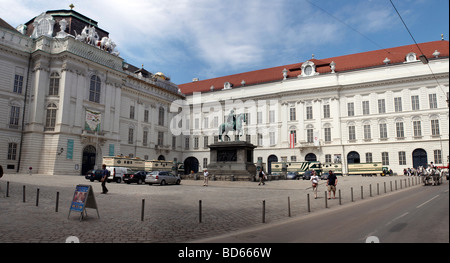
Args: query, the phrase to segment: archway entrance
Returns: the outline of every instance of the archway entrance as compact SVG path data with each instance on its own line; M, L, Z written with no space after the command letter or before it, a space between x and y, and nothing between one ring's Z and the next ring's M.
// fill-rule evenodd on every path
M416 168L420 166L422 166L425 168L426 168L428 163L427 159L427 155L426 150L418 148L420 149L415 149L412 154L413 160L413 167Z
M184 168L185 174L187 174L191 173L192 170L194 173L198 173L199 169L199 162L197 158L193 157L188 157L184 162Z
M317 161L317 156L315 154L311 153L307 154L305 157L305 161Z
M96 160L96 148L90 144L83 149L82 164L82 170L81 168L82 175L86 175L88 171L94 169L95 164Z
M271 155L268 157L267 166L267 173L270 174L271 174L271 163L274 162L278 162L278 160L277 156L273 155Z
M353 152L349 152L347 156L347 160L348 164L355 163L360 163L360 156L358 152L352 151Z
M158 160L163 161L165 161L165 156L161 155L158 157Z

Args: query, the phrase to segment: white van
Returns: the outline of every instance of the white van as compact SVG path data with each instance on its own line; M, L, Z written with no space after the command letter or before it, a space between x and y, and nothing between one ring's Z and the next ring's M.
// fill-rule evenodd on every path
M123 175L132 172L131 169L123 167L106 167L106 169L110 172L110 176L108 177L107 182L116 181L114 182L121 183L123 179Z

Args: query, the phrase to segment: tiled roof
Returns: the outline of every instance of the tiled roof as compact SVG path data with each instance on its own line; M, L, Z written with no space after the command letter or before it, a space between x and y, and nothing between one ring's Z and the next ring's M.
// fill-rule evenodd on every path
M416 53L418 59L422 52L429 59L434 58L433 54L436 50L440 52L439 57L449 57L449 41L434 41L419 44L421 50L415 45L410 45L378 50L323 59L314 59L308 60L315 64L316 70L319 74L324 74L331 73L330 63L333 61L336 63L335 72L341 72L361 69L375 67L384 65L385 58L389 58L391 64L402 63L406 61L406 55L412 52ZM194 92L210 92L213 85L215 90L222 90L225 82L230 82L234 88L242 87L241 83L244 79L246 86L283 80L283 76L282 72L285 67L288 71L288 78L297 78L301 73L301 67L303 63L292 64L264 69L215 78L197 81L178 85L182 93L188 95Z

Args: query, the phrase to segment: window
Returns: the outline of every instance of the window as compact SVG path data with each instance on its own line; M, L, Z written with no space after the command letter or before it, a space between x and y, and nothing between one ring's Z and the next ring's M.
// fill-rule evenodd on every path
M204 148L207 148L209 143L208 141L208 139L209 141L208 136L204 136Z
M263 119L262 112L257 112L257 124L259 124L263 123Z
M23 84L23 75L20 75L16 74L14 79L14 83L13 92L15 93L22 94Z
M148 131L143 131L143 146L147 146L148 142Z
M8 154L7 159L10 160L16 160L17 150L17 143L8 143Z
M382 139L386 139L388 137L387 134L387 124L385 123L381 123L379 124L380 132L380 138Z
M149 110L144 110L144 122L149 122Z
M275 112L274 110L270 110L269 113L269 123L275 123L276 119L275 121Z
M258 140L258 146L262 146L263 144L263 135L260 133L257 134Z
M54 72L50 75L49 92L48 96L55 96L59 95L59 89L60 77L58 73Z
M369 115L370 113L370 108L369 101L363 101L362 104L363 111L363 115Z
M128 144L133 144L134 138L134 128L131 128L130 126L128 136Z
M313 110L312 106L307 106L306 109L306 119L310 120L313 119Z
M432 134L433 136L438 135L440 135L439 122L439 120L433 119L435 120L431 120L431 128Z
M324 129L324 138L325 142L331 142L331 128L327 127L325 128Z
M404 127L403 122L396 122L396 132L397 138L403 138L405 137L404 132Z
M203 158L203 168L207 168L208 164L208 158Z
M399 153L398 151L399 161L399 165L406 165L406 153L404 151L400 151Z
M275 132L269 132L270 144L271 145L275 145L276 143Z
M172 149L175 150L176 149L176 145L177 137L176 136L172 136Z
M434 150L434 163L437 164L442 164L442 157L441 150Z
M131 105L130 108L130 119L134 119L135 115L135 106Z
M365 125L363 126L364 132L364 139L366 140L370 140L371 138L371 126L369 125Z
M10 128L17 129L19 125L20 107L16 106L11 106L10 118L9 125Z
M187 137L185 139L185 150L189 150L190 144L190 139L191 138Z
M395 112L402 112L402 98L400 97L396 97L395 96L394 101Z
M199 147L199 137L194 137L194 149L198 149Z
M355 140L356 140L356 131L355 126L348 126L349 138L350 141Z
M366 163L372 163L373 161L373 157L372 153L368 152L369 153L365 153Z
M308 130L307 128L307 141L308 143L312 143L314 142L313 129L309 128Z
M330 118L330 105L328 104L324 105L323 106L324 118Z
M56 118L57 108L55 104L53 103L52 103L48 105L46 114L46 118L45 129L46 131L53 130L55 130L54 129L56 125Z
M91 78L90 84L89 97L89 101L93 102L100 103L101 82L100 78L98 76L94 75Z
M290 110L290 121L295 121L296 119L296 109L295 107L291 107Z
M354 116L355 112L354 114L354 104L352 101L351 103L347 103L348 115L349 116Z
M387 152L382 152L382 165L389 165L389 153Z
M421 129L421 121L413 121L413 133L415 137L420 137L422 136Z
M325 162L327 163L331 163L332 161L332 155L330 154L326 154L325 157Z
M385 100L386 99L379 99L378 102L378 113L386 113Z
M295 156L291 156L290 158L291 162L296 162L297 161L297 157Z
M294 139L293 137L293 143L296 144L297 142L297 135L296 130L292 130L291 129L290 134L293 134Z
M429 94L429 103L430 109L434 109L437 108L437 99L436 94Z
M208 128L209 124L209 118L208 117L204 117L203 122L203 127L204 129L208 129L209 127Z
M417 95L413 96L411 96L412 111L413 110L418 110L420 109L419 100L419 96Z
M158 140L157 144L158 143L157 145L159 146L163 146L164 144L164 132L158 132Z
M163 126L164 126L164 119L165 111L163 107L159 107L159 114L158 121L158 125Z

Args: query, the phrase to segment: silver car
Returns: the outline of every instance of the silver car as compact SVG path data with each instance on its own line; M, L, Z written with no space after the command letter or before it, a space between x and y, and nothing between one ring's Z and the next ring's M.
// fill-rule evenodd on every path
M152 171L154 172L149 172L146 177L145 182L146 183L150 185L155 184L165 185L168 184L175 184L179 185L181 181L181 178L167 171Z

